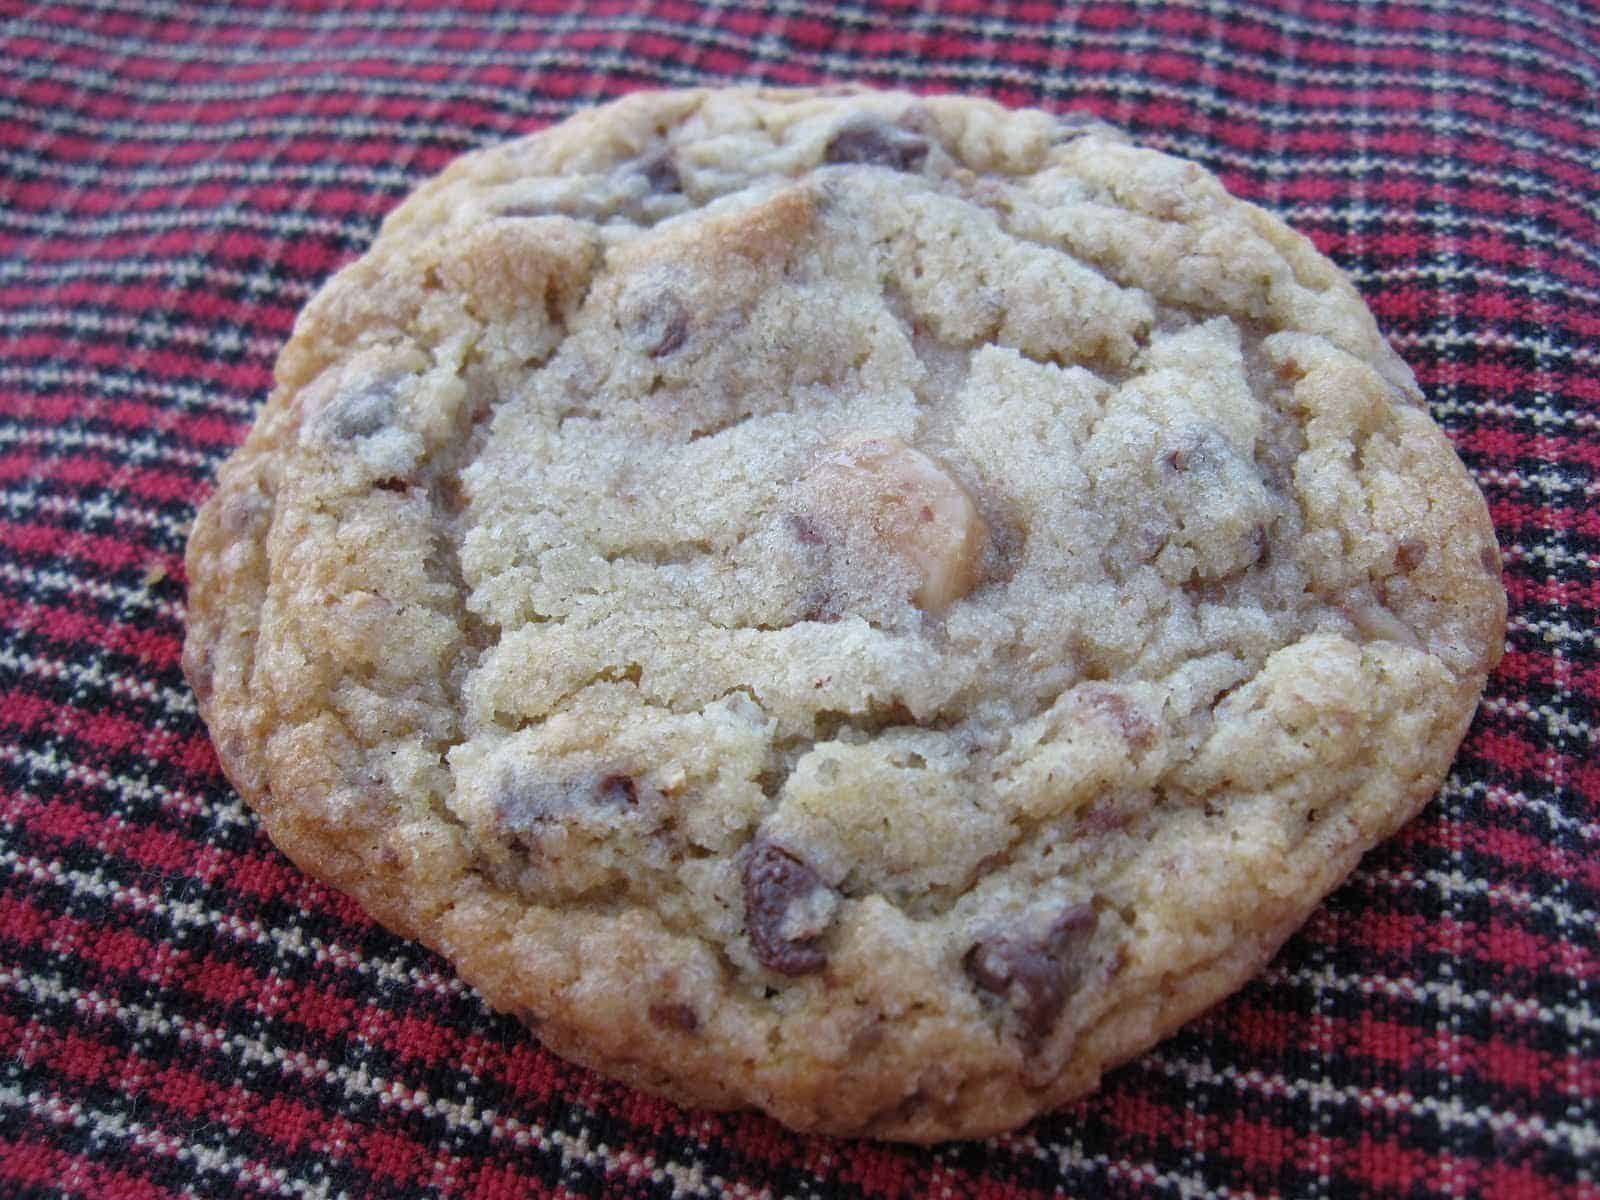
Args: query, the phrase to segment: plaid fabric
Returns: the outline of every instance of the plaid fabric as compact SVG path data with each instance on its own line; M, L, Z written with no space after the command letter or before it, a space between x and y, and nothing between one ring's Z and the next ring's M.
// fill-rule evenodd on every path
M1600 654L1597 643L1600 470L1600 13L1582 0L1130 3L955 0L831 6L821 0L549 0L513 14L484 3L351 6L3 1L0 24L0 1193L17 1197L334 1196L1325 1196L1596 1197L1600 1142ZM1109 1079L1101 1092L1004 1139L927 1150L802 1139L759 1117L686 1113L559 1062L465 988L438 958L392 937L280 857L224 781L179 670L185 529L218 464L244 436L297 308L328 273L360 251L397 198L461 150L540 127L581 106L639 86L758 80L797 84L846 78L1092 111L1217 170L1231 188L1284 214L1354 275L1492 502L1513 603L1507 655L1441 797L1394 842L1376 851L1252 987Z

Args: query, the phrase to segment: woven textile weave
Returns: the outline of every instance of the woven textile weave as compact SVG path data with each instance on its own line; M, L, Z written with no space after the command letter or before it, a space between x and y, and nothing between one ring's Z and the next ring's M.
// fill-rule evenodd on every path
M550 0L514 12L486 4L316 5L0 1L0 1196L29 1197L1019 1196L1600 1197L1600 352L1600 10L1581 1L1060 3L917 0L879 6L802 1ZM562 1063L486 1006L435 957L390 935L278 855L223 778L180 671L185 531L219 464L245 434L297 309L329 273L361 251L398 198L460 151L541 127L584 105L639 87L754 80L790 84L856 80L1092 112L1217 171L1233 191L1278 211L1353 275L1491 502L1512 600L1508 651L1441 796L1393 842L1375 851L1256 983L1163 1046L1108 1076L1101 1092L999 1140L924 1149L800 1138L759 1116L688 1113Z

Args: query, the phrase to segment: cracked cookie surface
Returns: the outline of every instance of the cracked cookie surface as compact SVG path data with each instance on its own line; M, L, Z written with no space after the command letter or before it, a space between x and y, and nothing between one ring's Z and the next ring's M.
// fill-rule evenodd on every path
M1370 846L1415 814L1441 782L1501 646L1505 600L1486 506L1349 282L1303 239L1190 164L1131 145L1111 128L976 101L848 91L644 93L458 161L394 211L371 249L309 302L279 360L275 391L194 527L186 666L227 772L285 852L400 932L423 940L560 1053L692 1105L760 1107L798 1129L926 1140L1004 1130L1070 1097L1250 977Z

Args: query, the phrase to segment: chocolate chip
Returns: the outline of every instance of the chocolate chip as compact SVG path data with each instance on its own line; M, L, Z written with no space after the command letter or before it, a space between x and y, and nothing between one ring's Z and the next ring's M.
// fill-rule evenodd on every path
M992 933L973 944L962 961L965 971L978 987L1006 1001L1017 1015L1026 1041L1035 1044L1043 1040L1057 1021L1070 995L1080 986L1085 968L1084 953L1093 935L1098 915L1089 903L1064 908L1041 935L1013 929Z
M746 932L756 958L763 966L782 975L795 976L817 973L826 965L826 956L817 937L785 938L783 928L791 908L825 886L814 869L782 847L759 837L752 847L743 869Z
M899 171L908 172L920 169L929 154L928 140L904 130L874 121L849 124L835 132L823 152L823 161L832 164L854 164L884 166Z
M533 833L539 825L560 821L580 810L598 808L637 808L640 797L639 785L633 777L620 773L585 775L570 778L530 775L514 776L503 785L497 805L498 818L501 828L512 834Z
M683 302L671 292L661 292L637 308L624 322L627 339L634 348L654 359L668 356L679 350L687 341L689 330L689 315Z
M631 807L637 803L638 793L636 781L629 775L614 773L603 776L595 786L595 798L603 804Z
M825 539L814 522L807 517L796 513L786 513L785 522L789 530L800 544L813 547L824 545Z
M1270 556L1270 539L1265 525L1258 524L1252 532L1251 537L1251 558L1250 565L1259 566L1266 566Z
M653 192L664 194L677 194L682 192L682 179L670 151L663 150L642 160L639 165L639 171Z
M690 1005L680 1002L651 1004L648 1009L648 1014L651 1021L659 1027L690 1033L697 1031L700 1023L697 1013Z
M800 549L799 555L805 563L803 570L817 577L800 599L795 618L803 622L833 623L842 617L841 600L831 585L830 554L828 539L813 519L800 513L789 512L782 515L786 529Z
M682 346L687 336L687 317L680 311L673 314L666 324L658 340L650 352L650 357L657 358L673 353Z
M1229 460L1237 457L1225 438L1215 427L1207 425L1193 428L1185 432L1180 445L1165 455L1162 461L1167 469L1178 474L1197 472L1214 472Z
M1400 542L1396 550L1395 558L1398 569L1403 572L1410 573L1423 563L1426 553L1426 544L1419 539L1407 539Z
M807 593L799 609L798 618L802 622L821 623L836 623L844 616L839 606L839 597L825 587L814 587Z
M1129 826L1138 814L1134 808L1123 806L1108 800L1103 800L1094 804L1078 819L1078 832L1085 836L1100 836L1121 831Z
M1151 522L1142 524L1136 529L1130 532L1129 539L1134 560L1141 563L1148 563L1154 561L1166 547L1170 540L1170 533L1161 524Z
M394 408L401 381L398 376L385 376L366 381L342 391L320 416L319 426L330 440L349 441L375 434L389 425L394 417Z
M1090 706L1108 719L1122 737L1137 749L1145 749L1154 741L1156 730L1154 725L1142 710L1124 694L1109 688L1095 687L1086 690L1083 695Z

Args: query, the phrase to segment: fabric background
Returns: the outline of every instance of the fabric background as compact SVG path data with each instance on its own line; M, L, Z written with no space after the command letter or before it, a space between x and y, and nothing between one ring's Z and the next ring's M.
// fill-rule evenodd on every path
M1600 503L1600 11L1577 0L1133 4L963 0L832 6L820 0L551 0L514 12L459 1L407 7L0 1L0 1195L23 1197L703 1196L1600 1196L1600 764L1597 760ZM322 279L361 250L399 197L461 150L541 127L580 106L642 86L852 79L1091 111L1218 171L1230 188L1283 214L1353 274L1489 498L1503 546L1511 605L1509 649L1441 797L1338 892L1256 983L1160 1048L1110 1075L1100 1093L1001 1139L925 1150L798 1138L760 1117L687 1113L561 1063L463 987L438 958L392 937L282 859L224 781L179 670L185 530L219 463L244 436L297 309Z

